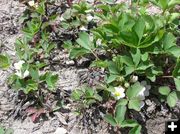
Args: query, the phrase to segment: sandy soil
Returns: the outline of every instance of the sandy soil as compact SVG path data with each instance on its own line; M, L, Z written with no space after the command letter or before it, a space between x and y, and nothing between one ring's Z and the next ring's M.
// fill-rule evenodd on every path
M13 67L9 67L11 68L5 71L0 70L0 125L14 129L14 134L63 134L63 131L67 131L70 134L86 134L90 133L99 134L107 134L107 124L103 122L97 125L84 126L81 120L79 124L80 118L77 119L76 115L72 112L64 113L56 112L54 116L45 121L41 120L37 123L32 123L31 119L28 117L24 120L18 119L14 120L13 116L9 116L11 111L17 107L13 106L16 99L17 93L7 87L6 82L7 78L13 71ZM20 30L21 26L19 25L18 20L25 8L24 6L17 1L13 0L0 0L0 52L9 54L11 58L13 63L17 60L14 49L14 45L16 38L21 36ZM180 102L177 107L170 112L167 107L159 105L155 98L153 101L146 101L147 106L145 111L141 113L132 113L133 118L139 120L144 125L143 133L154 134L163 134L165 129L165 121L169 118L176 118L180 116ZM67 90L65 91L72 90L79 85L79 81L78 72L82 71L72 66L70 67L60 67L56 66L54 71L59 74L60 78L58 84L58 88L62 90ZM92 131L87 130L88 127L94 127ZM71 105L67 105L66 108L72 109ZM90 113L94 112L93 110L84 114L88 115ZM58 56L61 56L63 53L59 52ZM67 56L63 54L64 58ZM85 120L89 120L86 117ZM68 117L68 121L66 120Z

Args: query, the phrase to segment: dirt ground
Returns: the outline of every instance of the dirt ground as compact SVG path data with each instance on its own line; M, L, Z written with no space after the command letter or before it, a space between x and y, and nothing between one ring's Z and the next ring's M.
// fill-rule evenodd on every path
M14 130L14 134L62 134L67 132L69 134L87 134L91 133L98 134L108 134L107 128L110 127L106 123L99 119L93 116L91 117L87 116L96 112L95 108L91 110L84 113L87 117L78 117L73 111L73 105L70 104L64 107L72 110L69 112L55 112L53 116L48 115L50 117L46 120L39 119L41 120L37 123L33 123L29 117L28 117L23 120L19 118L14 119L12 111L17 107L14 102L17 101L17 93L8 87L6 83L7 78L13 71L13 67L9 67L11 68L5 71L0 70L0 125L1 125L7 128L11 128ZM16 0L0 0L0 52L9 54L13 62L16 62L17 58L14 49L14 45L16 38L22 36L22 33L20 32L21 26L18 21L20 17L25 9L25 6L21 4ZM180 101L175 109L169 110L165 105L161 105L155 98L146 101L146 106L143 112L137 113L131 113L131 116L139 121L143 126L143 133L154 134L163 134L165 129L165 120L172 118L178 118L180 115ZM61 67L57 66L54 71L59 74L60 78L58 84L58 88L64 91L70 91L77 87L80 79L78 73L84 70L82 69L78 69L72 65L73 66ZM63 60L67 58L67 56L58 50L56 59L57 57ZM99 123L93 123L97 121Z

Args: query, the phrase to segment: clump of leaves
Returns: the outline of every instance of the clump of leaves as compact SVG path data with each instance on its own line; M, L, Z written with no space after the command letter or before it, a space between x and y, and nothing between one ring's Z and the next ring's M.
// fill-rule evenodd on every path
M78 109L84 108L87 108L94 103L97 103L98 101L100 102L102 101L102 97L98 94L97 95L97 91L92 88L91 88L87 86L88 87L82 87L79 89L74 90L71 95L71 98L75 101L79 102L79 104L81 108Z
M141 126L134 120L129 119L125 119L126 113L127 108L126 107L125 105L119 105L121 104L117 105L116 104L115 113L113 113L113 116L110 114L105 115L104 119L113 126L116 127L122 128L126 128L128 127L132 128L129 132L129 134L139 134L141 130Z
M50 32L53 30L52 25L53 20L56 18L56 14L47 12L48 5L53 3L51 3L45 0L40 0L35 3L31 1L27 9L24 13L23 17L21 19L22 23L24 24L22 30L24 34L24 36L16 40L15 47L17 56L18 56L19 61L13 65L15 70L15 73L11 75L8 81L10 86L18 91L20 91L24 93L26 97L26 99L33 96L34 101L36 101L37 106L43 107L46 101L44 97L47 96L44 94L55 92L56 86L56 84L58 80L58 75L53 73L50 71L44 71L44 68L48 66L49 64L49 60L50 54L55 47L56 47L54 42L53 41L50 36Z
M91 16L97 18L91 20L95 25L95 27L87 27L89 23L84 23L84 27L88 29L83 29L84 32L80 32L78 37L75 42L65 42L65 48L69 50L70 58L74 59L78 59L82 57L93 57L92 60L91 66L104 69L106 73L106 80L102 83L100 89L98 86L94 92L100 95L104 101L108 101L115 99L116 103L115 110L105 116L105 120L112 125L118 127L133 127L129 133L140 133L141 127L138 123L130 119L126 118L127 111L132 110L140 111L143 107L146 96L153 94L157 95L157 97L164 101L165 99L170 107L174 107L179 97L180 69L179 65L180 48L176 43L177 32L179 23L178 19L180 15L173 7L180 2L173 0L165 0L167 1L155 0L147 1L132 1L132 4L129 6L125 4L118 4L113 1L104 1L94 5L90 10ZM83 14L87 15L87 9L84 1L80 5L75 5L73 9L68 11L78 10L78 15L73 12L69 18L73 17L77 20L83 20ZM85 91L86 93L86 88L73 92L73 96L77 96L78 100L83 100L87 101ZM155 14L149 14L145 7L148 7L149 4L153 4L153 6L157 6L162 12Z

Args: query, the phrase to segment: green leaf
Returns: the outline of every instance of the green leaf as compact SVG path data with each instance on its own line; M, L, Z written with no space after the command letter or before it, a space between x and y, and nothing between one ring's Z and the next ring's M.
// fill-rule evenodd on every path
M141 134L141 129L142 129L141 125L138 125L136 126L130 130L129 134Z
M174 46L173 46L166 51L169 52L173 55L173 56L178 58L180 54L180 47L176 45Z
M170 93L167 98L167 102L170 107L174 107L175 106L178 99L176 92L175 93L174 91Z
M80 100L81 97L83 93L82 91L77 89L78 90L73 90L72 95L71 93L71 98L76 101Z
M57 74L55 75L50 74L52 73L47 73L46 78L45 80L49 89L50 90L54 90L54 89L56 85L57 80L58 82L58 75Z
M108 84L114 81L115 81L118 76L119 75L111 75L107 78L107 82Z
M128 107L129 109L133 109L137 111L140 111L141 110L140 105L141 107L141 99L140 101L137 97L136 99L133 99L129 100Z
M115 115L115 119L119 125L123 122L121 121L124 121L126 112L127 109L125 105L117 105L116 108Z
M128 120L124 120L121 124L122 129L123 128L128 127L134 127L138 125L138 123L134 120L130 120L129 118Z
M176 63L176 67L175 65L173 72L172 73L175 78L180 78L180 58L178 58Z
M123 55L125 56L121 56L121 61L127 65L128 66L134 66L134 64L132 58L129 56Z
M95 61L94 60L90 66L93 67L97 67L104 68L108 67L108 61L98 60Z
M125 67L126 76L134 72L135 70L136 69L132 66L128 66L130 67Z
M73 48L70 52L70 58L72 59L77 58L86 54L90 53L90 51L84 48Z
M38 83L32 80L29 80L26 82L26 86L24 90L24 93L27 94L30 92L32 92L38 90Z
M37 81L39 80L39 73L38 69L34 68L30 68L29 71L32 78L33 79Z
M180 17L180 13L172 13L171 12L170 17L168 21L168 23L172 23L173 21L179 17Z
M84 48L90 51L91 51L92 48L91 43L89 38L89 34L85 32L81 33L80 32L79 38L75 41Z
M143 61L147 61L149 57L148 53L146 52L143 54L142 54L141 58Z
M118 33L119 32L119 28L114 24L110 23L112 24L105 24L104 27L109 30L113 32L114 33Z
M133 57L133 61L136 67L137 67L140 62L141 58L141 53L139 49L136 49L135 55L134 53L131 53L132 57Z
M147 33L148 32L153 32L155 28L155 22L154 24L153 16L149 15L144 15L143 18L145 21L145 25Z
M109 70L110 73L113 74L119 74L118 68L117 68L115 63L111 61L110 61L108 66Z
M176 87L177 90L180 91L180 79L174 78L174 80Z
M120 99L117 103L117 105L127 105L128 101L127 99Z
M135 97L137 97L137 96L139 93L143 88L143 86L138 82L137 82L128 88L126 93L129 99L131 99Z
M101 102L103 99L98 93L95 93L94 96L96 100L97 102L97 100Z
M134 32L121 32L120 35L121 40L122 38L122 43L127 46L134 48L138 48L138 37L136 33Z
M45 2L41 2L36 10L36 11L42 15L45 15Z
M142 39L145 27L145 23L144 19L140 17L135 24L133 28L133 29L138 36L139 40L139 44L141 40Z
M162 95L167 95L165 96L169 95L170 91L171 91L169 87L167 86L161 86L163 87L159 87L159 93Z
M10 65L10 60L8 56L5 56L0 54L0 68L3 69L7 69Z
M165 10L168 6L168 0L159 0L159 3L162 9Z
M109 87L105 89L109 92L114 92L115 90L116 89L112 86Z
M5 134L5 132L4 128L0 126L0 134Z
M86 88L85 89L85 95L88 97L92 97L94 94L94 90L92 88L88 87Z
M164 50L167 50L173 46L177 45L175 43L176 39L172 33L165 33L162 40Z
M104 116L105 121L109 123L113 126L116 126L117 125L116 120L111 116L113 115L107 114Z
M180 4L180 1L178 0L172 0L168 3L168 7L174 7L176 5Z
M6 129L5 134L13 134L14 132L15 131L11 128L7 128L9 129ZM0 132L0 134L1 134L1 133Z

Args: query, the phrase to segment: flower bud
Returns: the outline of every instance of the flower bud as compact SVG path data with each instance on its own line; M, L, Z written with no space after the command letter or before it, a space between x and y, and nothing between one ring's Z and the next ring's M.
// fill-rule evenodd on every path
M130 85L128 82L125 82L124 85L124 87L128 88Z
M134 76L131 76L130 82L133 83L134 83L138 81L138 76L132 75Z
M121 82L125 81L124 80L124 77L120 76L119 78L118 76L118 81Z

